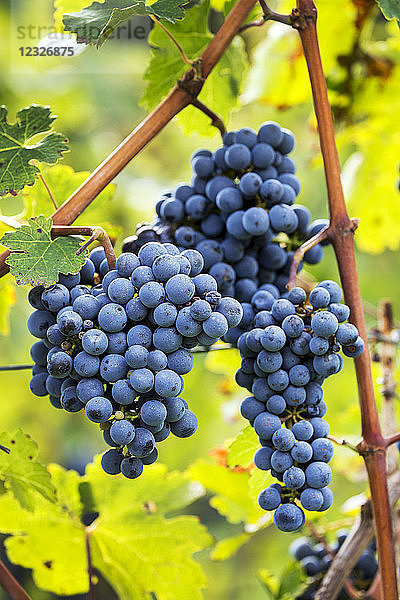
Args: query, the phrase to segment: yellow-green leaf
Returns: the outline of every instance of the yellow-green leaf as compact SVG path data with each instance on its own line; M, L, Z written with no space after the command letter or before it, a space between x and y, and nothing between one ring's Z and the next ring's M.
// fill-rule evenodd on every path
M0 444L11 451L8 453L0 449L0 478L4 481L6 489L12 493L21 506L28 510L33 510L38 494L53 502L55 501L55 489L48 471L37 459L38 451L36 443L20 429L14 433L2 432L0 435Z
M232 471L222 466L202 460L198 460L189 470L190 477L199 481L213 494L209 503L231 523L237 523L241 522L252 523L256 523L264 513L258 506L249 496L249 474L245 472Z
M71 166L60 164L50 167L43 165L41 171L48 186L57 205L61 206L70 196L86 179L91 173L87 171L83 171L75 172ZM55 210L44 185L39 179L33 186L25 189L23 195L25 206L24 218L27 219L41 214L48 216ZM81 218L82 222L88 225L99 225L100 223L93 221L94 213L100 205L103 212L108 202L110 202L115 192L115 184L109 184L96 198L90 205Z
M227 461L228 467L234 467L239 466L247 468L253 461L254 454L260 446L257 435L251 426L247 426L239 433L231 444L228 451Z
M0 106L0 196L10 193L14 195L25 186L33 184L39 172L38 167L32 163L33 160L53 164L68 150L65 137L61 134L51 131L56 116L52 115L49 107L33 105L18 111L15 124L8 123L7 116L8 112L5 106ZM36 137L41 134L40 140Z
M232 557L250 538L250 536L242 532L241 534L226 538L221 540L217 542L214 548L210 554L211 559L215 561L223 561L228 559Z

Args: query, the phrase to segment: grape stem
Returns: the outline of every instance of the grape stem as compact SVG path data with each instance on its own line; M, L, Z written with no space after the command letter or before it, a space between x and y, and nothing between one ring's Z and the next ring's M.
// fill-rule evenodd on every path
M322 241L326 240L328 237L329 224L311 238L302 244L294 253L292 262L290 270L289 279L287 286L289 290L296 286L296 283L298 268L300 264L303 259L306 252L315 246Z
M388 447L392 446L391 445L396 443L400 441L400 432L397 432L397 433L385 439L385 446Z
M176 39L161 22L155 16L151 15L150 16L150 17L155 24L160 27L169 38L176 47L178 50L184 62L191 67L192 66L192 62L190 60L186 55L183 48L182 47Z
M27 370L32 368L34 366L33 363L32 364L12 365L8 365L0 366L0 372L11 371Z
M327 225L325 228L321 229L318 233L308 240L301 245L294 253L290 271L289 280L287 285L288 289L295 287L296 283L298 267L303 259L306 252L324 240L329 239L330 225ZM351 220L351 224L352 232L356 230L359 224L359 219L353 218Z
M23 588L17 581L9 570L4 563L0 559L0 584L2 588L6 591L9 596L11 600L31 600L31 598Z
M58 206L52 193L42 173L39 173L39 177L42 182L42 183L46 190L53 205L56 210L58 209Z
M327 436L331 441L337 445L345 446L354 452L358 454L360 454L360 453L357 447L344 439L339 439L331 435Z
M110 270L114 270L116 267L116 259L114 249L108 235L104 229L97 226L93 227L85 226L59 226L53 225L51 232L53 237L75 235L90 236L88 240L77 250L76 254L79 255L85 251L91 243L97 240L103 246L108 265Z
M192 99L191 104L202 112L211 119L211 124L219 130L222 137L226 132L226 128L222 120L218 115L202 102L196 98Z
M330 215L330 222L327 235L334 248L338 265L346 302L351 309L351 317L366 345L366 349L355 361L361 416L362 440L358 447L363 456L367 468L373 511L375 520L378 557L381 573L383 600L398 600L397 574L386 470L386 443L381 430L374 391L366 328L361 295L358 280L354 246L354 226L347 213L341 180L339 159L335 139L333 120L320 53L316 25L317 11L313 0L296 0L297 9L291 14L297 13L296 24L301 39L310 79L324 165ZM333 600L339 592L338 581L330 574L336 570L335 566L339 561L337 556L326 574L314 600ZM349 564L341 563L341 568L346 579L350 569Z
M380 572L378 571L370 587L366 593L365 598L365 600L382 600L381 585L381 579Z

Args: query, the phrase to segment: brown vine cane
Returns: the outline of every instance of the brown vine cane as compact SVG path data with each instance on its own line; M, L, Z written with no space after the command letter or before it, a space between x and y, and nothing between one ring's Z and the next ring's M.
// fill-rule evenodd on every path
M297 0L297 11L291 14L296 21L308 68L318 126L321 150L323 156L330 215L330 224L327 236L334 248L346 302L351 310L351 317L366 345L366 349L362 355L355 359L355 364L360 406L362 431L362 440L358 448L364 459L367 470L376 529L378 557L381 575L382 593L383 600L398 600L396 564L395 559L390 506L389 502L386 467L386 444L381 431L374 393L366 329L354 250L354 227L347 213L341 181L339 160L335 140L333 121L321 59L316 26L317 12L313 0ZM336 597L337 590L329 590L326 586L322 586L316 596L316 600L326 600Z

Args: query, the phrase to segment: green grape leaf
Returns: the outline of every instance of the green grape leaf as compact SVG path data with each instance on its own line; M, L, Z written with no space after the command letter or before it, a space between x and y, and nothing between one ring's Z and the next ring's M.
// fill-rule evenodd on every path
M277 577L270 571L266 569L261 569L258 573L258 577L263 587L267 593L269 598L272 600L279 600L279 581Z
M215 561L223 561L228 559L235 555L238 550L250 539L250 536L242 532L241 534L223 539L217 542L215 546L210 554L211 559Z
M280 579L278 598L284 600L295 600L304 591L307 586L303 570L299 563L294 561L288 565L283 572Z
M33 510L38 493L48 500L55 502L55 488L51 480L51 476L46 467L41 464L37 461L38 450L35 442L20 429L13 434L5 432L0 433L0 444L11 451L8 453L0 449L0 479L4 481L5 488L11 492L22 507L28 510Z
M250 474L249 483L249 495L252 500L257 503L258 496L260 492L271 484L275 482L269 472L264 471L254 467ZM264 513L264 517L271 517L272 520L272 513Z
M117 27L133 16L145 16L152 15L160 19L164 19L173 23L181 19L185 16L185 12L182 6L187 3L183 0L158 0L150 5L146 5L145 0L137 0L135 3L130 0L105 0L103 3L95 2L76 13L68 13L64 15L63 20L65 31L77 34L78 43L91 44L101 46Z
M101 470L99 457L89 466L83 478L74 471L67 471L57 465L49 465L49 471L57 491L57 502L53 503L38 494L32 513L23 509L9 491L0 496L0 533L9 534L5 544L9 560L32 570L36 585L57 595L69 595L88 592L86 536L90 537L93 565L112 584L120 600L132 600L132 580L135 586L135 598L147 600L156 595L159 600L202 600L201 591L206 582L203 572L192 556L196 552L210 546L212 539L197 518L191 516L165 517L170 513L185 507L205 493L203 487L190 479L188 474L168 473L166 467L159 464L148 467L134 485L122 476L110 477ZM88 508L82 504L82 488L91 495L90 509L99 512L99 517L86 529L79 519Z
M243 80L247 67L247 62L243 40L237 36L233 41L209 76L198 98L209 106L225 120L229 115L230 111L236 107ZM176 47L167 35L159 28L155 26L149 37L151 59L144 76L148 83L141 101L142 105L149 110L153 109L165 96L165 91L171 89L187 69ZM166 28L182 46L188 58L192 61L199 57L213 37L207 26L207 18L209 7L209 1L204 1L199 5L192 8L189 15L178 25L166 24ZM210 125L210 119L198 110L192 107L187 107L177 118L186 133L193 133L194 129L200 133L208 135L216 130Z
M121 600L132 600L132 581L135 581L135 597L147 599L153 594L160 600L185 600L189 598L200 600L202 596L201 591L206 582L202 571L192 558L192 554L209 546L212 540L206 530L195 517L185 516L166 519L165 514L183 508L205 493L203 487L190 479L188 474L168 473L165 466L158 464L146 468L142 476L132 486L132 482L121 477L111 478L101 471L97 461L96 465L89 465L85 481L91 485L93 503L100 515L92 532L94 566L111 582Z
M376 0L378 5L386 19L390 20L392 19L396 19L399 25L400 17L400 0Z
M200 567L192 558L192 554L209 546L212 541L205 528L196 517L187 516L166 520L159 516L142 515L140 519L131 515L124 514L124 522L117 518L101 524L92 536L93 544L93 564L110 582L117 592L119 600L132 600L132 581L135 582L135 597L146 599L156 596L158 600L184 600L188 598L198 600L202 598L201 589L206 585L206 579Z
M256 523L264 513L254 500L249 497L249 474L245 472L233 471L222 466L202 460L198 460L189 469L189 473L192 478L198 481L214 494L210 501L210 505L214 508L230 522L235 523L243 522L252 524Z
M40 588L53 592L58 596L88 592L87 560L85 545L85 532L78 515L72 512L68 504L60 503L51 503L40 496L37 497L33 511L25 511L11 493L7 493L0 496L0 532L11 535L4 542L8 558L12 562L32 570L34 582ZM60 484L59 493L62 489L63 477ZM77 487L77 482L75 482L75 494Z
M55 26L57 31L61 33L64 29L63 22L63 17L65 13L73 13L78 12L85 8L88 4L88 0L54 0L54 20Z
M86 259L86 253L75 255L81 244L80 240L71 236L61 237L51 240L51 234L52 220L41 215L39 217L31 218L27 225L22 225L17 231L5 233L0 242L12 251L6 262L10 266L10 270L19 285L31 284L49 286L58 280L59 273L72 274L79 272Z
M9 193L14 195L26 185L33 185L40 168L30 162L34 160L50 164L54 164L68 149L65 137L61 134L50 131L57 116L51 115L50 108L37 105L32 105L18 111L16 124L9 124L7 120L8 111L5 106L0 106L0 197Z
M149 510L153 514L166 514L183 508L204 495L205 491L202 485L190 478L190 475L177 472L168 472L165 466L158 463L146 469L143 475L135 481L135 486L128 485L129 481L122 477L118 478L107 476L99 466L99 460L93 464L88 465L84 481L90 485L93 505L100 511L104 519L113 519L117 513L123 522L125 512L141 516ZM107 501L102 498L107 496Z
M246 468L252 464L255 451L260 447L257 435L251 426L247 426L236 437L229 447L227 459L227 463L229 467L235 467L240 466Z

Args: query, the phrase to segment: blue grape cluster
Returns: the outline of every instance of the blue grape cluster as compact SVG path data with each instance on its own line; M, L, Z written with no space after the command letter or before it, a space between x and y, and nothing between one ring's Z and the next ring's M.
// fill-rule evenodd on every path
M340 348L346 356L357 357L364 351L364 344L355 326L346 322L350 315L350 308L340 302L342 295L340 287L333 281L325 280L312 290L307 301L306 292L300 287L291 288L286 298L273 300L270 310L261 310L255 317L263 316L256 327L240 336L237 343L242 359L241 366L236 375L236 382L253 394L242 402L241 412L254 428L262 446L255 454L254 460L256 467L270 472L280 483L273 484L259 494L259 504L265 510L275 510L274 522L281 531L295 531L304 524L305 517L302 508L312 511L325 511L332 505L333 495L328 486L332 478L332 471L328 464L333 455L333 444L327 437L330 431L328 423L323 419L327 408L323 398L322 384L326 378L339 372L343 366L343 357L339 354Z
M242 320L242 309L239 301L228 297L221 298L215 278L203 272L204 262L201 254L192 248L181 252L174 245L150 242L139 249L138 255L125 252L118 257L115 270L109 270L102 247L93 250L80 273L76 275L61 275L58 283L46 289L41 286L33 287L29 294L29 302L36 309L28 318L28 330L40 340L31 347L31 356L35 364L30 385L31 391L38 396L49 395L52 405L70 412L84 410L89 420L100 424L105 441L111 448L102 457L102 468L109 474L123 473L127 478L136 478L143 472L143 466L154 462L159 454L155 444L166 439L171 432L178 437L188 437L197 430L197 419L180 396L184 385L182 376L190 372L194 362L191 350L198 345L211 346Z
M295 163L288 155L294 147L295 137L290 131L269 120L262 124L257 132L249 128L228 132L223 136L223 145L214 152L202 149L194 153L191 159L193 175L190 185L180 184L173 192L164 194L156 206L157 217L152 225L140 225L135 235L125 240L123 249L135 252L145 243L157 240L174 242L180 249L194 248L202 254L206 271L216 279L220 294L248 303L262 284L274 284L281 294L285 291L294 250L326 225L326 220L319 220L312 223L309 209L295 202L301 187L295 172ZM324 257L321 243L306 252L304 259L309 264L317 264Z
M348 535L348 530L341 530L337 532L335 541L327 545L320 543L314 543L309 539L305 537L299 538L290 544L289 551L292 556L301 566L305 575L310 578L310 583L302 593L296 597L296 600L313 600L318 590L322 577L329 568L333 558L345 541ZM376 546L374 540L362 554L351 573L349 578L355 589L362 592L368 589L373 581L378 569L378 565L376 557ZM350 600L350 596L346 592L344 587L339 593L338 600Z

